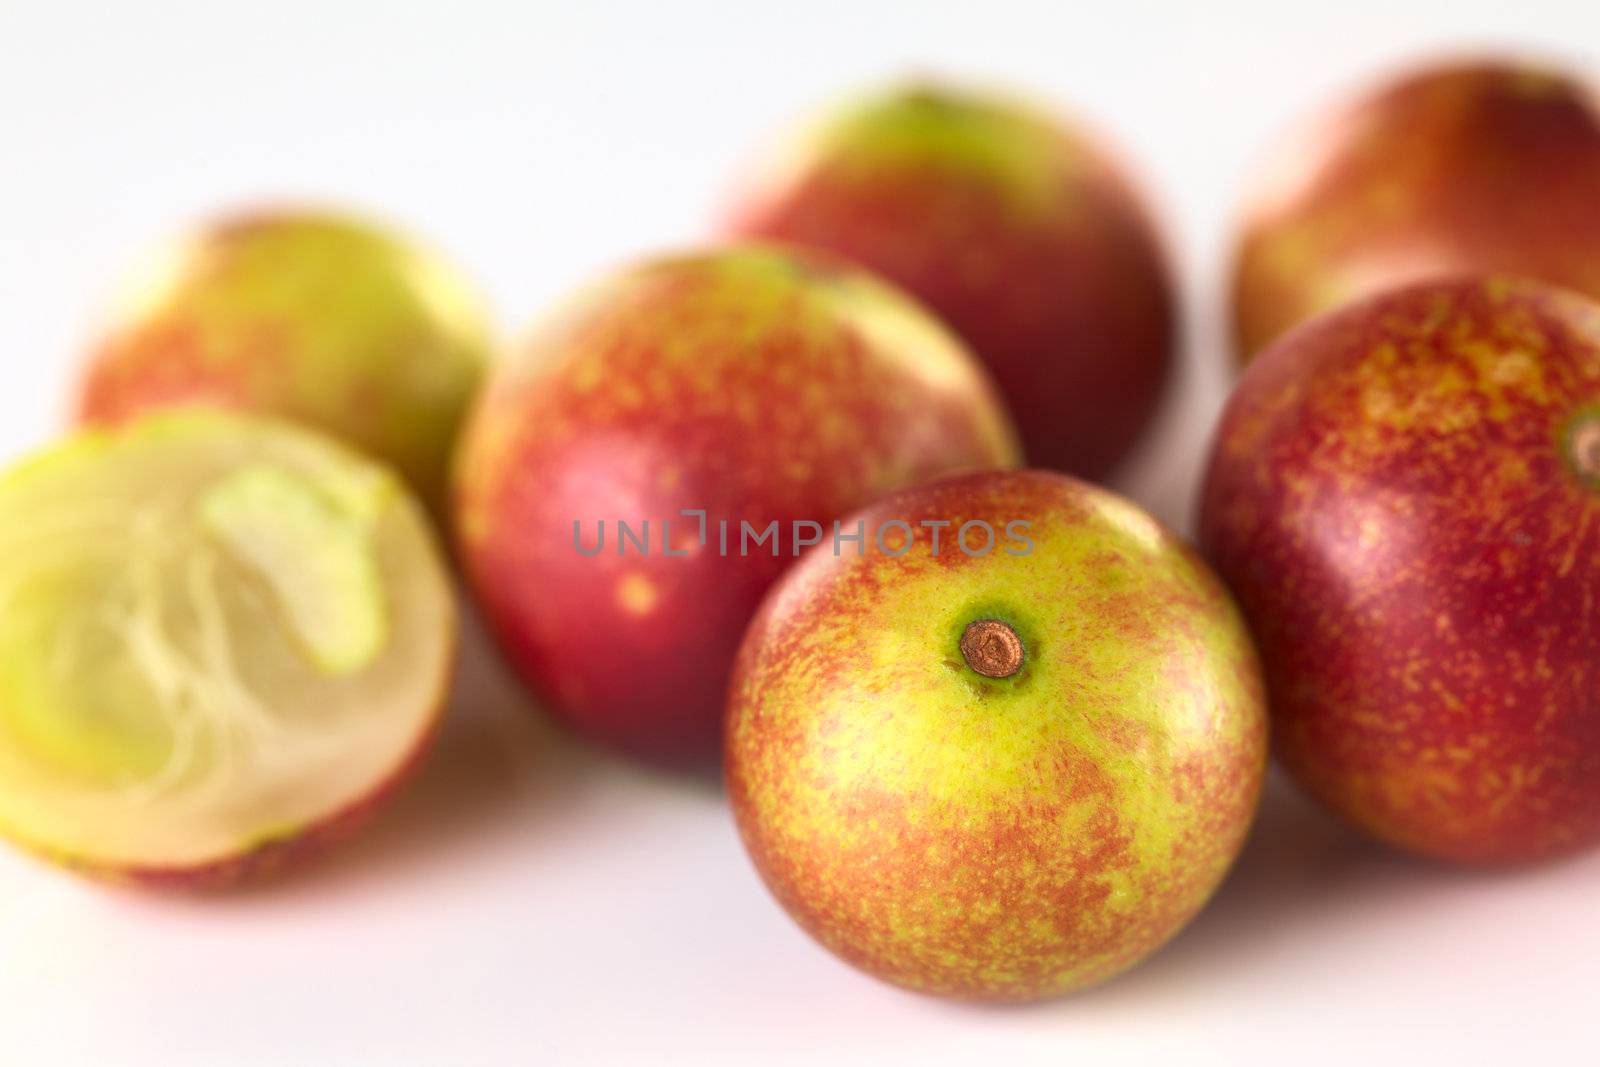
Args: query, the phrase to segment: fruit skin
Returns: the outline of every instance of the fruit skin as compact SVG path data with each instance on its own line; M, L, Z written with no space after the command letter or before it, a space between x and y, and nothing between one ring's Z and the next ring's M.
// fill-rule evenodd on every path
M1203 495L1200 543L1237 596L1257 637L1268 676L1278 754L1296 778L1333 810L1382 841L1432 857L1474 864L1514 863L1554 856L1600 841L1600 518L1600 480L1584 481L1568 451L1584 440L1590 465L1600 469L1600 304L1534 282L1492 278L1428 283L1373 298L1312 322L1270 348L1242 378L1221 422Z
M1352 300L1433 276L1501 272L1524 275L1600 296L1600 105L1591 87L1554 68L1494 59L1433 65L1304 126L1270 159L1248 204L1236 257L1232 299L1237 356L1243 363L1298 322Z
M1267 758L1266 714L1257 661L1242 621L1220 583L1188 548L1132 504L1084 483L1044 471L974 475L907 490L861 512L870 530L898 518L917 530L917 543L897 559L870 547L864 557L815 548L773 589L745 638L730 691L726 783L740 832L761 877L792 916L831 951L881 979L923 992L980 1000L1030 1000L1093 985L1140 961L1182 927L1208 899L1240 848L1256 807ZM997 618L1011 625L1027 650L1022 670L994 680L967 667L959 642L971 621ZM986 520L998 531L1015 519L1030 521L1031 554L1007 538L989 556L968 557L945 540L936 559L923 519ZM890 531L887 550L905 548L904 535Z
M442 502L450 455L459 424L488 364L488 330L476 296L453 267L404 239L364 222L329 212L297 209L240 214L218 220L182 243L172 256L146 264L109 322L84 372L77 403L78 418L85 423L115 423L154 409L201 401L292 418L332 434L395 465L432 507Z
M443 723L458 652L457 615L447 570L419 507L394 474L323 435L274 419L220 410L180 409L152 413L112 428L89 428L14 465L0 477L0 493L14 490L19 483L46 479L66 465L90 463L124 449L168 441L187 441L202 455L254 450L256 459L287 462L291 454L345 467L349 476L374 480L387 507L397 508L427 550L418 562L429 584L438 591L440 662L418 707L429 709L397 759L360 794L317 817L269 827L258 826L234 851L196 862L113 862L47 842L25 824L0 821L0 837L41 860L89 878L129 888L185 892L217 892L300 868L363 830L422 765ZM3 527L14 533L26 525L28 520L7 510ZM147 517L128 515L130 530ZM166 489L178 491L180 480L175 477ZM283 445L281 454L266 446ZM218 810L211 813L220 820L227 818Z
M1155 413L1172 365L1177 321L1175 290L1149 218L1129 182L1090 138L1036 107L976 92L928 84L882 93L826 117L783 152L745 194L727 224L731 233L828 249L877 271L922 299L966 340L991 371L1017 423L1029 463L1096 479L1111 470L1141 436Z
M796 553L786 537L778 559L759 547L738 555L739 523L812 521L823 525L891 489L961 470L1013 464L1017 450L1004 411L982 373L953 337L904 296L858 269L824 256L745 246L659 259L624 270L584 292L540 326L519 353L501 366L468 424L458 459L457 530L465 571L507 656L556 714L590 737L651 762L709 768L719 757L726 679L742 633L763 593ZM650 553L617 554L614 535L593 559L576 552L573 526L581 524L583 546L593 547L599 521L650 522ZM688 556L665 556L659 544L663 519L671 521L672 546ZM679 516L686 507L707 511L708 543L699 542L699 520ZM732 526L729 553L719 550L718 520Z

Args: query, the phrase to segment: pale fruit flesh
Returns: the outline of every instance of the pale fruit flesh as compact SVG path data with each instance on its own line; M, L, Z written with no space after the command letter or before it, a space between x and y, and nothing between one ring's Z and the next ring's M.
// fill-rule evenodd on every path
M321 436L274 420L219 412L192 411L153 416L117 430L84 433L0 476L0 833L58 861L97 872L178 872L214 867L313 830L379 793L413 760L433 731L453 659L456 621L452 589L421 510L394 473Z

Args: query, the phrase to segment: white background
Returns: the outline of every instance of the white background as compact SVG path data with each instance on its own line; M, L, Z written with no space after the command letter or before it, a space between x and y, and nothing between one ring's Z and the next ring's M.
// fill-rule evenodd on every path
M1516 874L1462 873L1413 862L1360 844L1275 782L1251 846L1214 905L1158 958L1100 990L1036 1008L989 1010L933 1002L874 984L815 948L771 903L746 864L715 789L627 768L553 735L481 652L472 652L450 730L420 779L364 839L296 877L216 900L138 896L85 884L0 850L0 1065L101 1064L918 1063L1595 1062L1600 1041L1600 855ZM1437 47L1535 46L1586 64L1600 39L1600 5L1589 3L1137 3L669 3L628 5L325 4L44 5L0 0L0 453L10 457L56 432L73 366L109 287L135 256L189 220L265 197L344 201L409 224L475 272L508 333L576 282L644 251L698 240L751 152L783 121L841 93L917 71L969 76L1052 96L1114 136L1150 189L1184 271L1193 322L1190 364L1160 438L1118 484L1170 521L1185 526L1193 468L1223 390L1214 309L1230 216L1252 159L1284 123L1338 91Z

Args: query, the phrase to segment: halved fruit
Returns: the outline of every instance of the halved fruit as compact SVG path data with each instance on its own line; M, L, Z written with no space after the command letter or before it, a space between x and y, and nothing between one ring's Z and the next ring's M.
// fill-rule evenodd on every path
M421 509L396 474L323 436L276 420L216 411L188 410L149 417L117 430L85 432L0 475L0 833L49 858L93 873L159 883L206 884L229 881L351 829L404 774L426 747L443 708L457 637L453 587Z

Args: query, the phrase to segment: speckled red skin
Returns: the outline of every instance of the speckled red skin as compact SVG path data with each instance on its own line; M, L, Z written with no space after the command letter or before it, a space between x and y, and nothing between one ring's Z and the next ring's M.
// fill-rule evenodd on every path
M1585 482L1565 457L1573 419L1600 418L1600 307L1578 296L1527 282L1490 278L1425 284L1364 301L1306 325L1270 348L1248 369L1224 413L1205 489L1200 521L1202 546L1236 593L1255 632L1267 671L1278 754L1297 779L1333 810L1382 841L1428 856L1474 864L1509 864L1558 856L1600 841L1600 482Z
M1063 156L1074 161L1036 179L1056 186L1059 206L1048 216L1018 216L991 180L927 163L868 169L817 159L784 186L752 189L737 203L726 226L730 233L827 249L864 265L911 291L951 325L986 363L1015 419L1028 464L1099 480L1127 455L1153 420L1173 363L1177 328L1176 293L1151 219L1130 183L1096 144L1064 124L1059 130Z
M874 350L849 314L832 315L820 331L793 318L802 302L837 285L869 285L880 300L889 289L832 257L747 248L657 261L614 277L500 368L471 419L458 457L457 524L464 566L503 652L554 714L589 738L649 763L710 772L720 757L725 687L740 638L767 588L792 561L790 523L802 519L824 524L893 488L957 471L1015 464L1016 445L999 400L970 357L923 312L911 311L937 333L938 350L920 354L950 364L955 380L937 390ZM766 545L739 556L739 521L761 528L776 519L784 532L779 558ZM650 554L616 555L615 519L650 523ZM581 559L572 545L575 520L590 547L601 519L608 524L604 553ZM759 262L748 290L718 264ZM707 510L709 544L698 548L698 520L679 515L686 508ZM688 555L667 558L659 545L663 519L671 522L673 548ZM718 554L718 519L729 522L730 552ZM760 296L767 282L788 291L776 304Z
M155 257L130 278L132 295L112 311L83 368L73 418L83 424L114 425L160 409L204 404L274 414L322 429L397 467L435 511L442 508L450 447L488 360L489 342L475 298L456 271L415 243L382 227L326 209L283 206L240 211L214 220L187 237L172 260Z
M1600 104L1592 87L1557 68L1499 60L1469 60L1426 68L1308 123L1284 144L1248 201L1238 248L1232 296L1236 351L1243 362L1296 324L1352 300L1433 276L1491 272L1517 273L1600 297Z
M1244 842L1261 787L1267 749L1264 693L1253 647L1226 590L1189 548L1131 505L1078 480L1039 470L970 475L898 493L858 513L870 530L901 519L917 530L915 546L899 558L813 550L774 589L748 631L731 685L726 773L730 803L755 868L787 912L828 949L877 978L917 991L972 1001L1021 1002L1067 993L1106 980L1154 952L1205 904ZM991 682L962 664L958 636L974 618L1002 618L1019 633L1029 657L1018 675ZM971 557L950 548L949 531L978 518L1000 530L1022 518L1036 543L1030 555ZM952 520L936 559L924 520Z

